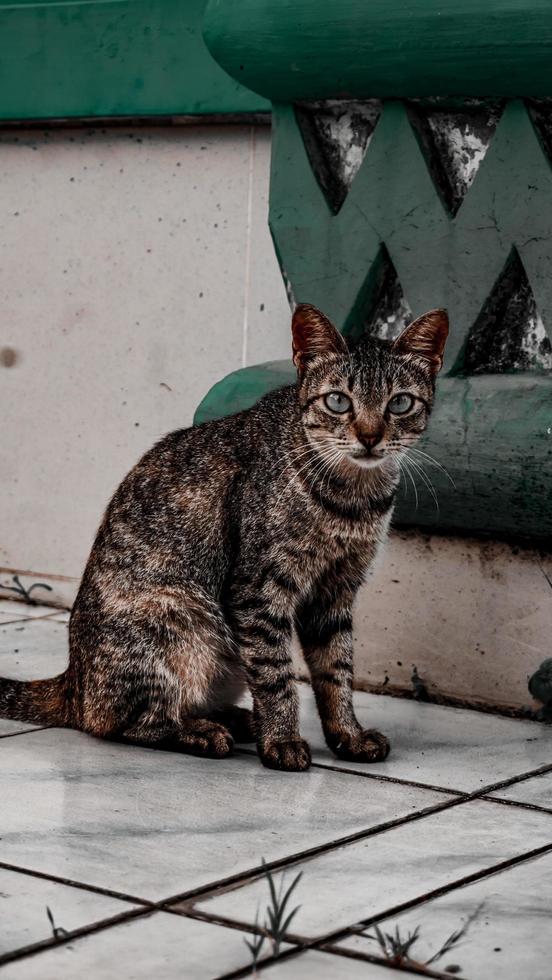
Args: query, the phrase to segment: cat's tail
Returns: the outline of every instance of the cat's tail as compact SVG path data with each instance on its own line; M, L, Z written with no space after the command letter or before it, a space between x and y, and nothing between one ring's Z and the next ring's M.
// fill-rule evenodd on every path
M0 717L37 724L60 726L67 726L70 722L70 707L67 695L67 672L52 678L30 682L0 678Z

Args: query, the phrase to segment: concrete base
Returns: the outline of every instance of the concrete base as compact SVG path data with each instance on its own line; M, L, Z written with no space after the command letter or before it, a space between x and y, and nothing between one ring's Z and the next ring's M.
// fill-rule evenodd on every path
M415 669L431 700L452 701L508 712L532 703L526 681L543 660L552 654L550 641L552 557L500 543L425 535L415 532L393 532L370 579L360 592L355 610L355 682L358 689L402 695L415 693L412 676ZM76 578L22 572L20 579L26 587L38 580L47 583L53 591L37 590L33 595L39 602L70 607L79 585ZM299 675L305 676L305 665L296 648L295 655ZM0 584L12 584L10 571L0 571Z
M550 635L552 599L552 557L495 542L424 535L416 532L394 532L389 541L372 576L359 595L355 611L355 684L360 689L402 694L415 693L412 677L415 668L431 700L452 700L509 712L533 703L527 689L527 679L545 658L552 655Z

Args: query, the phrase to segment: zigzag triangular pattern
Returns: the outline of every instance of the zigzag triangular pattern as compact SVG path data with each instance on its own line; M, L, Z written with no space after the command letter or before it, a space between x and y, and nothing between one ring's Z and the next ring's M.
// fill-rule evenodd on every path
M371 298L370 307L365 316L364 323L364 331L383 339L390 340L398 336L405 326L412 321L413 315L405 296L394 266L386 247L382 244Z
M312 168L333 212L337 214L343 202L363 160L381 112L380 100L357 101L328 100L296 106L296 113Z
M540 140L541 144L550 160L552 161L552 97L540 99L527 99L527 108Z
M463 359L463 372L467 374L496 373L533 370L552 370L552 346L537 308L528 278L516 248L513 248L504 268L468 336Z
M505 246L519 241L534 285L535 295L546 329L552 308L552 281L543 272L552 262L550 219L552 196L552 168L525 105L518 99L506 103L489 151L456 217L452 221L437 191L404 103L393 101L384 104L370 147L338 215L328 208L311 165L294 108L285 106L275 107L270 222L280 264L291 281L299 300L320 305L352 338L360 335L373 290L368 270L375 268L382 241L389 243L405 294L414 310L440 305L448 307L452 327L446 349L445 372L461 370L468 331L478 318L504 264ZM533 334L543 330L538 321Z
M412 101L408 104L410 119L419 139L433 180L447 208L452 215L456 215L487 151L501 115L504 103L499 100L479 99L464 99L461 104L451 107L441 100Z

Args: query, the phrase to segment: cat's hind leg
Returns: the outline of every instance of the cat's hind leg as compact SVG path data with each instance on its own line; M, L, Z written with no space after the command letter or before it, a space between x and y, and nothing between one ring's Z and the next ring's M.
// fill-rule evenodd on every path
M142 715L135 724L117 736L117 740L141 746L166 749L204 757L223 758L231 754L233 750L233 739L228 729L223 725L209 719L201 718L184 718L175 723L166 722L158 714L149 712Z
M104 598L101 632L96 634L94 648L90 650L90 638L94 635L89 622L78 614L74 618L72 640L75 653L80 646L79 659L91 664L83 684L79 727L93 735L138 744L221 758L233 751L233 740L228 727L221 721L210 717L212 711L240 694L243 684L238 675L241 669L234 647L233 638L217 602L195 584L177 587L159 586L132 593L110 595Z

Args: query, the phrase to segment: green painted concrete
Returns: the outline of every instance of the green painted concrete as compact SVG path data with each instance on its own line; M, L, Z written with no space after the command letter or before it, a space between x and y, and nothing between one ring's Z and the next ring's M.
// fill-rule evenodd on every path
M204 37L215 58L234 78L277 103L336 97L490 96L548 96L552 91L552 5L546 0L420 0L208 0L204 24Z
M19 1L0 5L0 119L44 119L66 117L143 116L270 111L269 103L230 78L209 54L201 35L201 24L205 0L95 0L24 2Z
M426 468L437 488L440 510L422 487L417 507L412 490L401 499L397 520L438 530L459 530L552 542L552 379L549 375L511 373L463 378L463 355L468 334L515 247L519 253L544 324L552 324L552 170L524 103L515 100L508 103L480 168L455 217L448 212L435 186L405 108L400 102L386 102L368 151L339 213L333 214L313 172L292 106L274 105L270 213L270 225L280 264L297 302L311 302L323 309L345 335L359 335L372 304L373 275L384 243L414 315L441 305L449 309L451 327L435 416L424 448L449 469L457 489L431 465ZM223 415L251 405L264 391L293 379L292 368L270 363L233 374L214 387L198 410L197 420Z
M449 476L428 461L424 467L426 476L432 483L438 504L420 476L416 477L418 499L407 475L402 478L394 523L400 526L414 525L433 530L470 532L537 541L543 547L552 546L552 389L549 378L530 375L462 378L441 377L438 382L436 405L429 428L418 446L446 468ZM262 395L275 388L295 381L295 370L291 362L280 361L243 369L230 374L211 389L198 408L194 420L197 424L251 407Z

